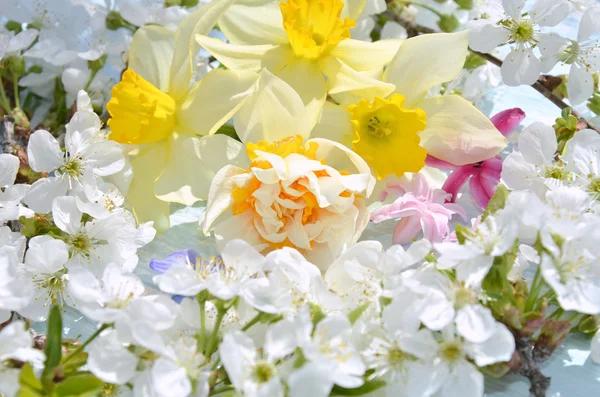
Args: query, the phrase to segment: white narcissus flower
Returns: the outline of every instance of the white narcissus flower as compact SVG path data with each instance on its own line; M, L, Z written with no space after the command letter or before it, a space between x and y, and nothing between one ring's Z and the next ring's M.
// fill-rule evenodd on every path
M503 182L510 188L514 190L527 190L537 193L542 199L549 188L562 185L562 181L567 180L567 173L561 163L555 163L554 158L557 147L556 133L552 127L540 122L535 122L529 126L518 136L518 147L519 151L509 154L504 161L501 174Z
M387 96L393 91L394 87L371 76L367 71L377 71L392 60L400 44L400 40L382 40L372 43L352 39L350 30L365 7L366 2L331 0L324 2L313 0L292 0L285 2L267 2L234 4L217 23L231 43L227 43L202 35L196 35L197 42L229 69L237 71L261 71L264 67L283 80L297 91L307 111L305 122L312 128L318 119L328 94L368 90L380 96Z
M544 47L544 40L552 40L554 34L541 32L541 27L554 27L568 15L570 7L566 0L537 0L529 10L525 11L525 0L502 0L505 13L496 15L491 19L481 19L470 22L467 26L471 29L470 46L473 50L487 53L491 52L497 47L506 43L511 44L511 51L504 60L501 70L504 83L510 86L517 86L523 84L530 85L534 83L540 75L541 63L534 51L535 46Z
M70 194L85 197L85 189L95 191L96 178L115 174L123 169L125 161L121 147L115 142L97 139L101 124L99 117L92 111L89 98L85 92L80 91L77 101L78 110L67 126L65 138L65 151L61 150L59 143L48 131L38 130L30 136L28 147L28 157L31 168L38 172L54 172L53 176L40 179L33 184L24 201L31 208L37 212L44 213L50 212L53 198Z
M349 245L356 241L368 223L368 213L365 200L371 193L375 182L365 161L358 155L339 143L325 139L309 139L310 129L306 122L306 111L297 93L280 79L264 69L260 76L257 91L236 115L234 121L238 135L246 147L246 157L222 168L213 179L209 192L206 210L201 220L203 230L206 235L220 215L226 213L234 215L214 225L219 250L231 239L244 239L263 254L284 246L295 248L311 262L323 270ZM234 139L227 138L227 145L239 145Z
M74 306L75 302L69 295L66 289L68 283L67 270L65 266L69 258L69 252L67 244L61 240L55 239L47 235L34 236L29 241L23 268L24 276L31 281L34 287L34 297L28 306L18 311L22 315L35 321L45 321L52 305L66 306L64 305Z
M113 323L127 318L128 305L145 292L145 287L138 277L131 273L125 273L119 265L110 264L103 270L102 281L98 280L92 272L81 266L74 266L69 269L69 279L68 290L78 302L77 309L90 318L101 323Z
M589 193L592 198L597 201L600 200L600 135L596 132L589 129L577 131L572 139L567 142L564 158L566 162L566 170L573 174L573 184L580 187L584 190Z
M137 249L147 244L154 237L155 231L146 224L137 229L133 217L129 212L117 212L103 219L93 219L86 221L82 218L84 213L78 206L76 197L57 197L52 203L52 212L53 220L57 227L68 235L66 241L69 247L70 257L67 263L67 267L81 265L89 269L99 278L102 274L105 266L110 263L120 266L125 270L132 271L138 263Z
M451 242L435 244L435 249L441 253L437 264L438 269L446 270L456 268L457 280L464 281L466 286L477 288L486 276L493 263L495 257L503 255L512 248L517 237L518 226L498 213L494 215L490 215L473 230L465 233L465 243L461 244Z
M20 164L19 158L10 154L0 153L0 222L4 222L17 219L21 216L29 216L33 215L26 209L20 206L20 202L27 193L31 186L26 184L20 184L14 185L15 179L17 175Z
M9 324L0 331L0 394L10 397L14 397L20 389L19 381L20 369L12 366L9 360L13 360L30 363L37 368L42 367L45 356L42 351L32 348L33 342L33 338L27 328L25 323L21 321L16 321Z
M551 35L552 41L541 43L546 47L542 61L542 72L548 72L558 63L570 65L570 70L567 82L567 92L569 100L573 105L581 104L593 95L595 84L593 73L600 71L600 39L598 35L600 31L600 8L597 4L585 11L581 19L578 34L576 40L566 39L557 34Z
M297 346L294 325L291 321L283 320L271 326L266 333L266 341L260 353L256 348L251 338L238 330L224 335L223 340L219 347L219 354L231 382L237 391L248 397L283 397L285 393L281 371L278 362L285 357L293 352Z
M27 306L33 297L33 287L28 279L22 276L19 271L19 263L22 257L22 251L8 244L2 244L0 247L0 324L10 319L11 315L11 311L17 311L22 309ZM4 243L4 239L0 239L0 242Z

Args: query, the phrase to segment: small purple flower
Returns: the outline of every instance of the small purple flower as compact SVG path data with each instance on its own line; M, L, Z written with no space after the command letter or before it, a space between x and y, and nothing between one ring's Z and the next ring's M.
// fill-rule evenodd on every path
M196 251L189 249L178 251L171 254L164 260L151 259L149 266L153 271L159 274L163 274L165 272L174 265L185 265L194 268L197 262L201 257Z

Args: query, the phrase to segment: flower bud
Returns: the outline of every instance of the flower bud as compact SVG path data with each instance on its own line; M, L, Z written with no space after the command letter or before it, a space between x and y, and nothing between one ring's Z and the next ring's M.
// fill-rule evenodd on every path
M572 326L569 321L565 320L545 319L541 332L534 346L534 360L542 361L549 357L564 340L571 330Z
M460 25L458 20L454 15L450 15L444 14L440 16L440 20L438 21L438 25L443 32L448 32L446 33L454 32L459 26Z
M577 327L578 330L583 333L593 335L600 329L600 317L596 315L587 315L582 317Z

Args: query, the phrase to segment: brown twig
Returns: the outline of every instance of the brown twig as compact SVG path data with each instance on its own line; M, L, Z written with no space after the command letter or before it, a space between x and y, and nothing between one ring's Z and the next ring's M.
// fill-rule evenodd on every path
M566 108L571 108L571 114L578 119L579 125L581 129L588 128L600 133L600 129L592 124L583 117L580 113L573 109L560 98L553 93L551 89L548 88L550 76L541 76L531 87L540 93L555 105L562 110ZM440 33L440 32L430 28L416 24L403 18L393 11L387 10L382 14L387 18L396 22L403 26L407 31L408 36L411 37L423 34ZM496 57L490 54L477 52L472 50L470 51L478 55L496 66L501 67L503 62Z
M516 349L520 357L521 362L521 366L518 373L528 378L530 382L530 395L534 397L545 397L547 389L550 385L550 378L545 376L540 369L540 362L535 359L533 353L533 343L529 339L521 340L516 337Z

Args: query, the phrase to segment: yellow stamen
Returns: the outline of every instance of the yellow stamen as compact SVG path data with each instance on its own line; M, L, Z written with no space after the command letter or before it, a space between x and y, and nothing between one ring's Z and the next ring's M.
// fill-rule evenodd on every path
M129 69L123 73L122 79L112 90L112 97L107 105L107 109L111 116L108 122L111 132L109 138L120 143L137 144L157 142L165 139L174 131L176 106L175 100L138 75L133 70Z
M281 2L280 6L283 18L283 24L288 36L289 41L295 54L299 57L315 60L326 55L341 41L350 37L350 29L357 24L349 18L342 20L340 16L344 5L343 0L289 0L285 2Z
M400 177L406 172L418 172L425 164L426 150L419 145L420 141L418 133L426 127L426 113L421 109L407 109L403 107L405 96L395 94L386 100L378 96L371 102L363 99L356 105L350 105L351 120L354 126L353 150L367 161L379 180L393 173Z

